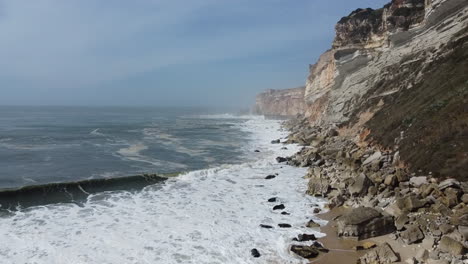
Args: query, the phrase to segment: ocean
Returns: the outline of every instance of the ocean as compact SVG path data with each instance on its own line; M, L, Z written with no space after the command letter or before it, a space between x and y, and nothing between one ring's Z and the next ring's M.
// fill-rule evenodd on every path
M325 201L305 195L307 180L303 178L307 170L277 163L275 157L292 155L301 148L295 145L271 144L271 140L286 138L288 132L281 129L280 121L268 120L263 117L213 113L207 110L190 108L45 107L0 107L0 188L4 190L58 182L75 182L90 179L111 179L126 176L151 173L166 176L165 180L136 190L125 188L88 194L83 201L64 201L25 207L19 203L15 208L0 208L0 263L305 263L289 252L288 246L294 237L305 232L312 232L303 226L310 219L322 222L313 215L313 208L323 208ZM276 204L284 204L287 215L271 209ZM249 251L255 247L263 256L254 259ZM279 223L291 224L292 228L278 228ZM261 228L259 224L272 225L272 229ZM266 200L277 196L277 202L271 203ZM267 175L275 175L275 179L265 180ZM317 236L324 235L313 229Z

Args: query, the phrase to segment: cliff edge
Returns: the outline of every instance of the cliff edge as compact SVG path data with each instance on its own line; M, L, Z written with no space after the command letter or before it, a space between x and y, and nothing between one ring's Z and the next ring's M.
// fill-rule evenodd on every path
M268 90L256 96L256 103L254 111L257 114L275 117L292 117L298 115L304 114L306 107L304 98L305 90L305 86L301 87L281 90Z
M307 79L304 94L304 102L292 101L284 102L280 99L272 103L263 100L261 113L269 113L272 107L275 113L294 108L290 103L297 103L297 110L304 109L303 113L311 125L336 128L341 136L351 138L358 144L372 144L384 151L399 152L401 165L413 171L443 177L467 178L468 162L468 2L464 0L394 0L380 9L357 9L348 16L342 18L336 25L336 35L331 48L320 57L316 64L310 66L310 73Z

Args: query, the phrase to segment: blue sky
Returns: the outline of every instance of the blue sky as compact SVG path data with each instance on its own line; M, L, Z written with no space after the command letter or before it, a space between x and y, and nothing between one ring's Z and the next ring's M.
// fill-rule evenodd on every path
M389 0L166 0L0 0L0 105L79 105L230 106L247 106L253 102L255 94L266 89L279 89L303 85L308 72L308 65L314 63L320 54L329 48L334 35L334 24L343 16L360 7L379 8Z

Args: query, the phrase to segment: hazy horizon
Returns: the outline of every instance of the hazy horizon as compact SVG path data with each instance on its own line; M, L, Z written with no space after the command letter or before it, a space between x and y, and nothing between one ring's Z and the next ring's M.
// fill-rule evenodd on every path
M0 2L0 57L0 84L1 88L0 105L39 106L148 106L175 107L179 106L200 107L247 108L253 103L255 94L267 89L279 89L303 86L308 72L308 64L313 64L321 53L331 47L336 21L358 8L379 8L389 0L374 0L292 1L227 1L203 0L190 2L158 0L152 1L117 1L113 2L44 0L36 1L6 0Z

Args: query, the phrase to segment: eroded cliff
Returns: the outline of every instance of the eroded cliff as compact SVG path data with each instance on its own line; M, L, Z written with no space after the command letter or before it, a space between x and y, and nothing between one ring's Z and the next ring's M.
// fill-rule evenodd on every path
M268 90L256 96L256 103L254 113L268 116L283 117L290 117L295 116L299 114L304 114L306 107L305 101L304 99L305 87L294 88L281 90Z
M306 107L304 112L311 124L323 127L336 127L342 136L353 138L356 143L378 145L382 150L399 151L403 166L422 173L433 173L440 176L466 178L468 167L468 0L394 0L380 9L358 9L340 20L336 26L336 35L331 49L323 54L315 65L310 66L310 74L306 81L304 97ZM281 112L281 104L275 103L276 111Z

